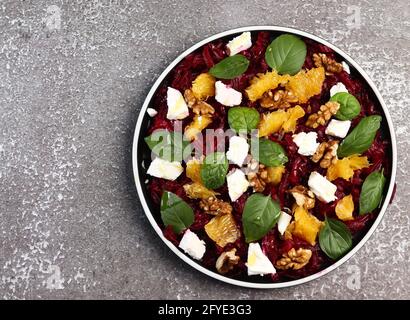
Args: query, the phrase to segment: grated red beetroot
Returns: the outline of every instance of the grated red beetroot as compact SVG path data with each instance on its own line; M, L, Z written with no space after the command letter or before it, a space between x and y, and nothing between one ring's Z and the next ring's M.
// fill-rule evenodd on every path
M148 130L148 134L157 129L173 130L173 123L166 118L167 109L166 98L167 85L182 91L191 87L192 80L199 74L206 71L227 56L225 45L226 41L217 40L204 46L183 59L169 75L154 96L151 107L158 111L157 116L153 118ZM183 174L175 181L152 178L147 186L154 204L158 207L162 193L166 190L173 192L185 200L195 211L195 220L190 229L206 242L207 251L200 263L214 272L217 257L224 251L235 248L242 261L226 275L233 278L249 280L245 264L248 246L242 235L235 243L228 244L225 248L218 247L202 230L212 217L200 210L197 203L187 198L182 186L190 180ZM372 165L368 168L357 170L351 180L337 179L333 182L337 187L336 195L339 200L346 195L351 194L355 205L354 220L344 222L352 233L355 244L357 243L370 227L377 216L378 212L361 216L358 213L359 197L362 184L368 174L383 167L386 177L390 175L391 167L390 146L387 135L379 132L370 148L364 153ZM263 251L274 265L284 252L288 252L292 248L304 248L312 250L312 256L308 264L300 270L278 270L277 274L267 277L251 278L252 281L274 282L300 278L316 273L333 263L321 250L318 244L314 246L296 237L291 240L282 240L276 227L260 240ZM313 170L325 175L325 170L297 152L297 147L293 142L291 133L273 134L268 138L283 146L289 159L286 165L286 170L279 185L266 188L264 194L270 194L273 199L279 201L282 208L292 208L294 200L287 190L299 184L307 185L308 176ZM342 82L351 93L356 96L362 107L360 115L352 123L352 128L365 116L383 113L376 98L367 84L353 68L350 75L344 71L337 74L326 76L321 93L313 97L305 104L300 105L306 111L317 112L322 104L326 103L330 97L329 89L338 82ZM250 60L250 65L245 73L231 80L223 80L224 83L237 90L243 91L249 84L249 80L257 74L270 70L264 58L266 48L272 39L270 32L253 32L252 37L253 47L240 53ZM309 69L315 67L312 58L313 53L324 53L340 62L339 56L326 46L309 39L303 39L307 45L307 56L303 67ZM227 129L227 108L217 102L212 97L207 100L216 109L210 129ZM323 221L325 215L335 218L335 208L337 201L328 204L317 201L311 213ZM234 218L240 230L242 230L242 214L246 200L252 193L250 189L232 204ZM299 121L295 133L315 131L318 135L318 142L326 141L325 126L320 126L315 130L304 125L309 114ZM170 227L164 229L164 236L177 246L182 235L175 235ZM227 186L225 185L218 190L221 199L229 201ZM254 107L261 112L265 110L247 100L245 96L241 105ZM183 127L191 121L192 115L183 121ZM204 142L203 151L206 147Z

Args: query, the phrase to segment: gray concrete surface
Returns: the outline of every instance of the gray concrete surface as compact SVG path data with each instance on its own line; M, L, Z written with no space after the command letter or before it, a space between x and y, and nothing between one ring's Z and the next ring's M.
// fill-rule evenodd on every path
M257 0L197 1L54 0L28 1L2 0L0 6L0 299L55 298L126 298L193 299L197 298L278 299L410 298L410 238L410 223L408 213L410 198L408 149L410 136L409 111L410 10L408 1L261 1ZM390 109L397 132L399 156L397 195L378 231L356 256L336 271L316 281L294 288L265 291L244 289L223 284L202 275L184 264L160 242L145 217L134 189L131 169L130 150L135 122L144 97L158 75L181 51L205 37L230 28L256 24L268 24L297 27L325 38L346 51L368 72L380 89Z

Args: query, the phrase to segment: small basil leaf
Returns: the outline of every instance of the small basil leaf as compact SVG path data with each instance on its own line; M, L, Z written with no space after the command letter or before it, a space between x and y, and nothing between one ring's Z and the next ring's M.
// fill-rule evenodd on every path
M335 116L337 119L342 120L351 120L358 116L360 114L361 108L359 101L352 95L346 92L339 92L331 97L330 101L335 101L339 103L340 107L338 111Z
M255 193L248 198L245 204L243 214L242 216L243 230L246 242L251 242L259 240L269 232L277 222L280 216L280 207L278 203L272 200L271 196L265 196L259 193Z
M280 74L288 74L293 75L300 71L304 63L306 56L307 48L306 50L306 45L303 40L296 36L288 34L285 34L280 36L273 40L271 44L267 48L265 55L265 59L267 63L271 68L275 70Z
M225 178L228 171L228 161L224 153L220 152L215 152L207 155L201 168L200 173L202 181L207 189L215 189L221 187L225 182Z
M340 158L355 154L361 154L369 149L372 144L378 129L380 128L380 124L382 117L378 115L374 115L372 116L364 117L359 123L342 142L339 147L337 153L338 157Z
M252 140L251 151L252 155L256 160L265 165L271 167L275 167L280 166L286 163L288 159L282 146L277 143L265 138L261 138L256 140L256 144L253 138Z
M260 118L259 112L255 109L246 107L231 107L228 112L228 121L230 128L238 132L245 131L249 132L257 128Z
M376 171L367 176L362 186L362 190L361 190L359 203L360 207L359 214L362 215L369 213L376 209L379 205L381 201L385 183L386 179L383 173L384 172Z
M166 130L160 129L159 130L155 130L152 134L144 139L147 144L154 154L165 160L170 161L177 161L179 162L188 157L191 153L192 147L189 141L185 140L184 136L179 132L170 132Z
M352 236L349 230L346 225L342 222L331 218L326 218L324 225L321 230L319 234L319 240L320 248L324 251L326 255L335 260L345 254L352 246Z
M244 73L247 69L249 65L249 61L242 55L238 54L237 55L231 56L224 59L212 67L209 71L210 74L215 77L221 79L232 79Z
M194 220L194 213L192 208L183 200L172 192L165 191L162 195L161 200L161 217L163 222L165 226L171 226L173 230L176 234L180 233L191 226Z

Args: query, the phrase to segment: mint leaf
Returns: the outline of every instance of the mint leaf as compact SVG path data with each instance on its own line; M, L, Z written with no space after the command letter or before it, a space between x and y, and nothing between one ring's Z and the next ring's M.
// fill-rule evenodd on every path
M250 242L259 240L269 232L277 222L280 216L280 207L278 203L273 200L270 195L266 196L259 193L255 193L248 198L245 205L242 217L243 230L246 242Z
M225 58L215 65L208 72L213 76L220 79L232 79L244 73L247 69L249 65L249 62L243 55L238 54Z
M165 191L161 198L161 217L163 222L165 226L171 226L174 232L178 234L191 226L194 220L194 213L192 208L183 200L172 192Z
M306 45L303 40L296 36L289 34L285 34L280 36L273 40L271 44L267 48L265 54L265 59L267 63L271 68L275 70L280 74L286 74L293 75L300 71L304 63L306 56L307 48L306 50Z

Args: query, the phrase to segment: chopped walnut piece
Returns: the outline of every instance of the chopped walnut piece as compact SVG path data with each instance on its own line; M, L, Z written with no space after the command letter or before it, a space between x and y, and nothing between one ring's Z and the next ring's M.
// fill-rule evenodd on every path
M210 114L214 114L215 110L214 109L211 105L204 101L200 100L197 99L191 89L186 89L184 93L184 97L187 104L193 111L196 114L201 115Z
M306 249L300 248L296 250L293 248L288 251L288 252L283 254L281 258L276 262L276 266L278 269L285 270L289 269L298 270L302 268L306 265L307 265L312 255L312 251L310 249Z
M320 53L318 54L314 53L313 56L314 63L316 67L321 67L322 65L325 69L326 73L326 75L331 75L335 73L339 73L339 72L343 71L343 65L334 60L335 59L329 58L326 54Z
M184 97L187 104L191 109L195 104L197 101L197 100L192 90L190 89L186 89L184 92Z
M331 164L333 164L337 161L337 157L338 141L333 140L335 141L322 142L319 146L315 153L312 157L312 161L316 163L320 160L320 166L323 168L329 168Z
M271 109L286 109L290 107L292 102L294 103L298 102L298 98L294 95L292 91L284 90L277 90L276 92L270 91L266 92L261 99L260 102L261 107Z
M200 208L206 213L212 215L221 215L228 214L232 212L232 207L229 203L214 197L210 197L206 199L202 199L199 204Z
M330 101L325 104L321 106L319 111L317 113L311 114L307 120L306 124L307 126L312 128L316 128L320 125L326 125L332 116L336 114L340 107L339 103L335 101Z
M236 255L236 249L234 248L230 250L222 253L218 258L215 265L217 270L220 274L225 274L234 268L234 266L238 264L240 259L240 257Z
M315 198L313 192L304 186L300 185L298 185L289 190L289 191L295 199L298 206L304 207L307 210L314 208L315 204Z
M267 183L269 179L268 175L268 171L266 167L262 164L258 164L258 170L256 171L251 171L247 173L248 181L249 179L250 184L255 192L263 192Z

